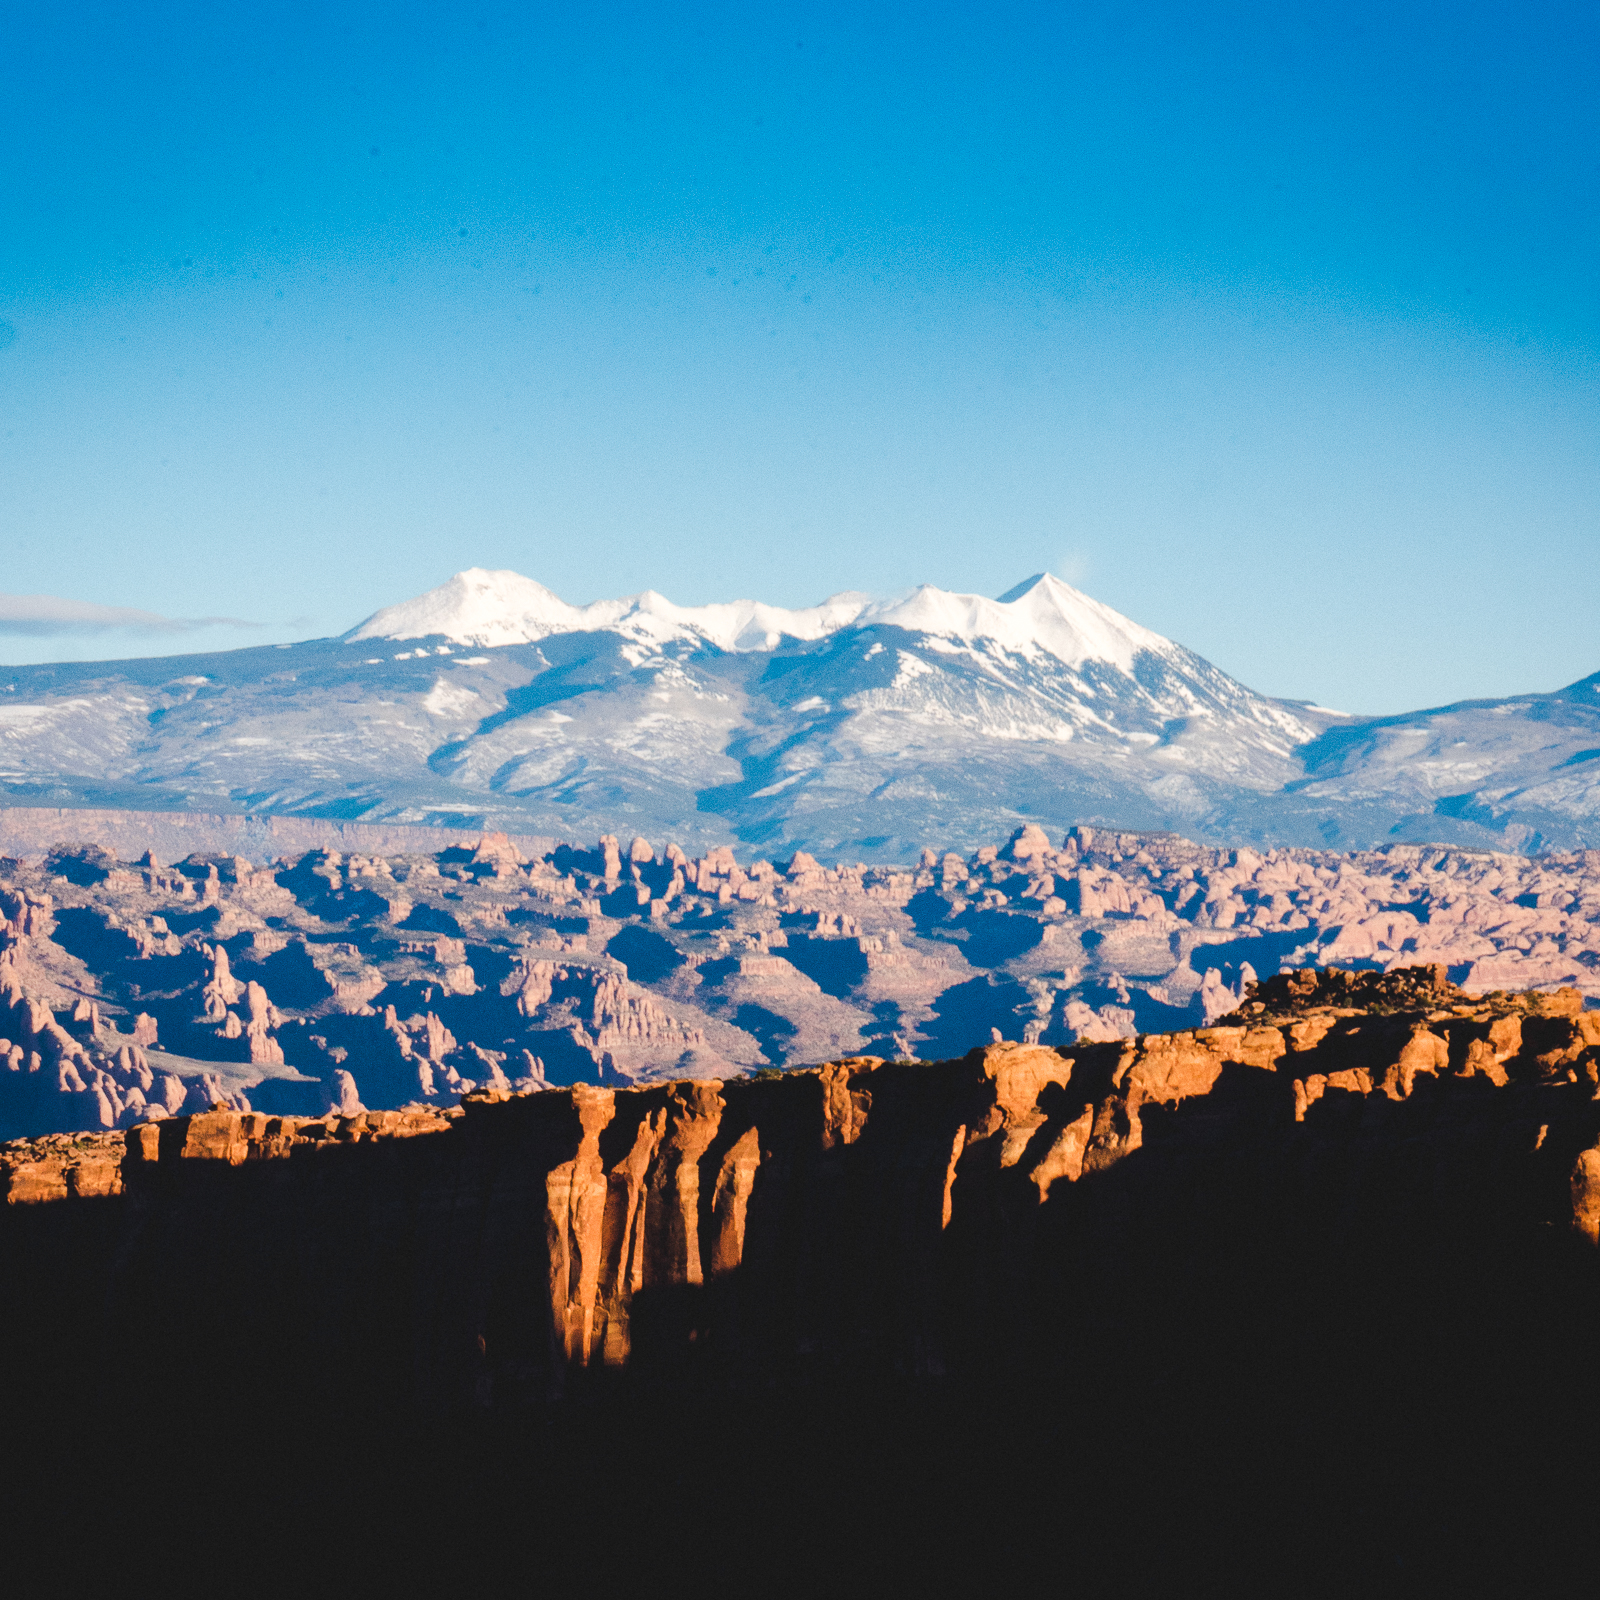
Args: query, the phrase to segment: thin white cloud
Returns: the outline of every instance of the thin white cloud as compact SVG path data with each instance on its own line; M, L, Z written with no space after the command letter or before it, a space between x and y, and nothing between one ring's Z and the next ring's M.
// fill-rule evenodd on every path
M1063 552L1051 566L1051 572L1069 585L1080 589L1086 586L1093 563L1088 552L1080 547Z
M114 631L171 633L213 626L254 627L259 625L228 617L174 618L135 608L107 606L49 595L0 595L0 635L47 636L65 634L95 634Z

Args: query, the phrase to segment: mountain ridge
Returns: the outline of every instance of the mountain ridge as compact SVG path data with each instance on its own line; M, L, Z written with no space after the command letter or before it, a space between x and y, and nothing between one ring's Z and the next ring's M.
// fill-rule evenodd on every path
M728 651L771 651L782 639L815 640L853 626L893 626L966 641L991 640L1018 651L1041 647L1073 667L1091 659L1111 662L1127 673L1141 649L1165 654L1175 645L1047 573L1034 574L995 599L923 584L881 601L855 591L841 591L813 607L790 609L745 599L684 608L654 590L580 606L571 605L538 581L509 570L471 568L413 599L380 609L341 637L352 642L441 638L456 644L485 647L532 643L559 633L608 631L649 643L702 640Z
M624 829L699 847L734 841L758 848L850 852L869 860L908 859L927 844L960 849L1028 822L1170 829L1207 842L1351 848L1393 840L1519 850L1600 845L1600 674L1556 692L1367 719L1257 693L1197 655L1043 573L993 599L923 586L881 601L850 593L794 612L749 601L681 608L652 592L575 608L531 578L472 568L426 594L375 613L340 638L168 659L17 667L0 678L0 803L333 818L382 825L477 826L570 839Z

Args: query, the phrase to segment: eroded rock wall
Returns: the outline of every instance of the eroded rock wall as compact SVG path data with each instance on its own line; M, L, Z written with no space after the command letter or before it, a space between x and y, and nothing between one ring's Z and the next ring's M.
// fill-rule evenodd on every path
M1433 1284L1438 1317L1454 1303L1439 1274L1510 1272L1537 1261L1575 1282L1595 1277L1600 1156L1600 1029L1575 992L1472 1001L1431 968L1383 977L1304 973L1278 979L1222 1026L1065 1049L1002 1043L936 1064L850 1059L766 1079L471 1094L456 1108L299 1119L221 1109L128 1130L9 1146L1 1162L0 1267L13 1343L45 1337L90 1388L149 1385L182 1394L213 1362L276 1393L372 1394L435 1408L517 1406L616 1381L768 1382L834 1370L936 1379L1058 1367L1065 1353L1144 1348L1181 1301L1195 1326L1173 1332L1175 1361L1306 1321L1323 1334L1359 1308L1388 1317Z

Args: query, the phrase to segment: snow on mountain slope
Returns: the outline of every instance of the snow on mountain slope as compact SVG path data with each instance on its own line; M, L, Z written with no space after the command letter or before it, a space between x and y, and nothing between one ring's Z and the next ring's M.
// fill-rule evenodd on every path
M986 641L1033 659L1045 653L1071 667L1098 660L1129 674L1141 651L1170 656L1181 648L1048 574L1035 575L997 599L922 586L881 602L852 591L835 595L817 606L792 610L747 600L683 608L654 591L573 607L537 581L513 572L472 568L416 598L380 610L345 636L350 641L439 637L477 648L533 642L559 633L609 631L640 642L705 641L727 651L771 651L784 638L812 641L848 627L891 626L963 643Z
M516 573L472 568L454 575L448 582L415 598L379 610L344 636L347 640L406 639L440 636L461 644L492 647L528 642L554 634L583 628L583 611L565 602L540 583Z
M528 643L560 633L607 631L654 645L675 641L708 642L728 651L771 650L785 636L805 640L818 638L851 621L868 602L865 595L844 593L808 609L790 610L747 600L680 608L654 591L579 607L569 605L540 583L513 572L472 568L455 575L444 584L412 600L380 610L344 637L352 641L441 637L463 645L489 647Z
M1189 650L1046 575L992 599L923 587L887 601L847 594L799 611L746 602L680 608L654 592L576 607L519 574L470 569L425 595L379 612L342 638L171 659L16 667L0 678L0 804L94 805L486 826L566 837L632 830L697 848L736 839L771 853L797 848L906 860L927 842L955 849L1029 821L1175 829L1216 842L1353 846L1398 839L1503 847L1600 843L1600 678L1551 694L1366 720L1258 694Z
M1190 781L1198 778L1270 792L1299 775L1291 751L1319 734L1327 721L1254 693L1199 657L1049 575L1035 575L996 600L924 586L883 602L845 594L809 610L789 611L748 602L681 608L652 593L575 608L520 574L473 569L415 600L379 613L348 636L352 640L439 638L478 648L604 632L626 639L625 658L652 686L641 702L638 687L609 680L603 695L585 694L581 712L494 719L430 763L458 783L508 793L562 793L578 773L632 761L635 781L667 754L670 768L722 793L789 791L785 804L799 801L800 789L855 788L859 774L912 753L930 767L971 758L970 745L1037 744L1078 766L1136 761L1192 812L1206 809ZM776 656L759 682L689 688L696 674L729 677L705 662L695 669L659 653L673 644ZM738 744L748 781L729 783L721 750Z
M963 642L987 641L1032 658L1044 652L1073 668L1091 660L1108 663L1129 674L1140 651L1170 654L1177 646L1048 574L1038 574L994 600L981 596L946 592L930 585L921 585L904 596L864 607L854 620L857 626L887 625Z
M1396 830L1398 838L1472 841L1486 831L1498 836L1503 848L1547 839L1600 845L1600 672L1553 693L1466 702L1333 727L1299 752L1308 776L1292 785L1296 794L1316 803L1404 805L1415 820Z

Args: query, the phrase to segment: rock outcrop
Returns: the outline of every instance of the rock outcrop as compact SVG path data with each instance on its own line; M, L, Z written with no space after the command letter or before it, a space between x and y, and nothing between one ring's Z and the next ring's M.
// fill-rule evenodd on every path
M1275 1238L1292 1217L1299 1250L1341 1258L1372 1226L1415 1237L1485 1228L1502 1238L1553 1228L1582 1252L1600 1233L1600 1021L1573 991L1471 999L1433 966L1386 975L1299 971L1271 980L1221 1025L1072 1048L1001 1042L934 1064L859 1057L752 1081L678 1080L635 1089L587 1085L517 1094L491 1084L449 1109L337 1110L313 1119L218 1108L88 1136L55 1135L0 1148L0 1255L26 1248L32 1214L81 1215L95 1247L75 1271L116 1274L109 1339L156 1337L118 1319L153 1319L162 1344L194 1294L216 1293L222 1307L277 1301L276 1324L300 1317L295 1347L311 1350L354 1317L363 1338L412 1350L417 1401L448 1406L543 1400L606 1372L652 1371L713 1347L729 1378L788 1370L800 1356L926 1375L973 1374L1023 1359L1062 1334L1067 1304L1115 1304L1123 1271L1103 1255L1119 1237L1157 1263L1189 1249L1185 1272L1207 1270L1196 1229L1237 1225ZM377 1298L385 1326L370 1326L373 1272L400 1273Z
M917 1577L931 1593L1069 1566L1095 1592L1413 1592L1416 1572L1465 1592L1554 1584L1587 1550L1600 1405L1592 1338L1600 1319L1600 1041L1576 991L1469 996L1427 965L1388 973L1296 970L1265 981L1211 1026L1052 1046L1007 1041L924 1064L859 1054L787 1073L514 1091L490 1077L450 1105L362 1111L347 1075L340 1107L313 1117L228 1107L0 1146L0 1390L10 1442L0 1461L8 1505L46 1504L49 1561L81 1549L84 1527L141 1552L188 1506L226 1508L182 1528L183 1561L211 1573L248 1547L295 1571L494 1591L507 1572L575 1579L709 1564L766 1587L857 1571ZM444 1042L398 1020L416 1062Z
M237 1111L315 1117L332 1108L448 1107L479 1087L610 1086L740 1075L869 1053L887 1060L950 1057L993 1037L1055 1047L1214 1027L1258 978L1283 970L1399 971L1438 964L1468 993L1566 987L1600 1001L1600 855L1526 857L1398 847L1367 855L1209 850L1177 838L1075 829L1057 842L1032 825L968 857L928 850L906 868L821 863L803 851L779 863L604 837L593 851L562 845L528 856L506 835L484 835L426 856L360 855L321 849L261 866L238 854L128 863L95 846L60 846L38 864L0 862L0 1136L121 1128L225 1100ZM1419 1036L1400 1075L1432 1070L1439 1045ZM1481 1041L1482 1071L1492 1075L1515 1042Z

